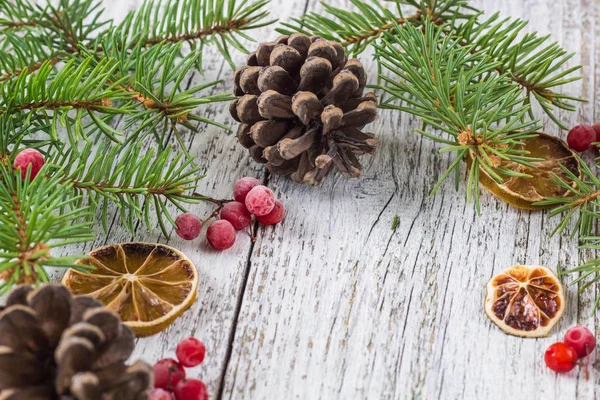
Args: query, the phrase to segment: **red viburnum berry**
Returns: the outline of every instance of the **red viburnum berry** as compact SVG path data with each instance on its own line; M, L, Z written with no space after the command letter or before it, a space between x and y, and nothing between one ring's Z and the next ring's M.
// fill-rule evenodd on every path
M277 200L276 199L274 209L269 213L263 216L257 216L256 218L258 222L264 225L272 225L280 223L284 219L285 215L285 209L281 201Z
M570 346L574 349L580 359L588 355L592 352L596 345L596 340L594 336L590 330L585 327L581 326L577 326L568 330L565 335L564 339L564 343Z
M237 181L234 185L233 194L234 192L234 199L240 203L244 203L247 195L252 188L256 186L260 185L260 183L257 179L250 177L244 177Z
M198 237L201 231L202 227L202 223L199 218L195 215L190 213L185 213L178 216L175 220L176 228L175 232L182 238L186 240L192 240Z
M596 132L592 126L586 125L578 125L571 129L567 137L567 142L570 148L575 151L579 152L583 152L589 149L596 140Z
M596 134L595 142L600 142L600 124L595 124L592 126Z
M159 360L153 367L154 375L154 387L167 390L171 390L183 379L185 379L186 375L184 368L175 360L170 358Z
M148 394L148 400L174 400L174 397L172 393L163 389L157 388L151 390Z
M217 220L210 225L207 230L206 236L209 243L215 250L224 250L232 247L235 242L236 237L236 233L235 229L232 224L228 221L224 220Z
M558 342L550 346L545 352L544 359L547 366L552 370L559 373L563 373L571 371L575 366L578 359L577 353L572 347L562 342Z
M196 338L191 337L181 341L176 349L176 355L181 365L189 368L194 367L202 363L205 357L206 350L204 344Z
M275 197L272 191L263 185L259 185L252 188L246 197L245 202L246 207L248 211L256 216L262 216L266 215L272 211L275 205Z
M221 219L229 221L237 231L244 229L250 224L251 219L251 215L244 204L237 201L226 203L221 211Z
M30 181L32 181L37 175L43 166L45 162L44 157L38 150L32 149L25 149L18 153L15 158L13 166L15 170L20 170L21 175L24 180L26 177L28 167L31 170L30 175Z
M195 379L187 379L179 382L175 388L175 394L176 400L208 400L208 393L205 385L202 381Z

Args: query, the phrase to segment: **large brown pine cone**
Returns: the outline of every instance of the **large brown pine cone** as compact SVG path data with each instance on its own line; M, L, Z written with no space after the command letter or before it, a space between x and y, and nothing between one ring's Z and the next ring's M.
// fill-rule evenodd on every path
M373 154L379 142L369 133L362 132L363 127L374 120L377 114L376 96L372 93L362 95L367 78L363 65L356 59L348 60L343 47L339 43L316 37L310 38L302 33L289 36L281 36L273 42L262 43L255 52L250 54L245 65L236 71L234 94L239 97L232 101L229 112L240 124L237 135L240 142L257 162L265 163L269 170L280 175L290 175L293 180L300 183L317 184L334 168L349 177L358 177L362 168L357 156L367 153Z
M147 392L152 385L152 367L140 360L129 367L126 363L134 348L134 336L131 330L123 325L117 315L107 310L97 301L87 296L72 297L66 288L60 285L46 285L37 290L27 286L18 287L9 295L5 306L0 314L0 400L51 400L58 399L99 400L138 400L147 399Z

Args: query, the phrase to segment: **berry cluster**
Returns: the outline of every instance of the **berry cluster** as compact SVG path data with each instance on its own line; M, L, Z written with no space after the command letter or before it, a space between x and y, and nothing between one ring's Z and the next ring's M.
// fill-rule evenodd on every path
M249 227L254 214L257 221L264 225L273 225L282 221L285 215L285 209L282 203L276 199L272 191L261 184L256 178L244 177L236 182L233 189L234 195L234 201L225 203L220 210L220 218L211 223L206 232L207 242L216 250L224 250L232 247L236 239L236 232ZM176 233L185 240L192 240L199 236L202 229L202 223L198 217L189 213L178 215L175 221L177 227Z
M586 360L583 364L586 368L586 377L587 373L588 357L592 352L596 345L596 340L590 330L581 326L577 326L568 330L564 337L564 341L552 344L545 352L544 359L547 366L552 370L559 373L565 373L570 371L574 368L579 360Z
M567 137L567 142L569 147L573 150L579 152L583 152L588 150L592 147L594 143L600 142L600 124L596 124L592 126L590 125L578 125L571 129Z
M13 167L15 171L20 171L23 180L27 175L27 171L30 170L29 178L31 182L37 175L45 163L44 157L38 150L32 149L24 149L18 153L14 160Z
M162 359L154 365L154 388L149 394L148 400L208 400L208 393L205 384L200 380L187 378L185 368L192 368L202 363L204 359L206 350L204 344L195 338L188 338L180 342L176 350L177 361L171 358Z

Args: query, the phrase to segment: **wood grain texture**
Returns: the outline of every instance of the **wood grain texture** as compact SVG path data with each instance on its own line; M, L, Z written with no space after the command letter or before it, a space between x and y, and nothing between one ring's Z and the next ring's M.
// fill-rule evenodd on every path
M600 366L595 365L589 382L576 370L564 376L555 376L543 364L543 351L573 325L584 324L600 333L600 321L589 313L596 294L592 291L578 297L576 286L568 289L568 310L550 339L528 340L507 336L489 322L482 311L485 284L493 274L519 263L572 267L594 254L579 251L567 232L560 236L548 237L557 222L540 213L515 210L488 194L482 196L482 217L464 199L464 186L457 193L448 181L432 199L427 195L451 160L437 152L439 146L413 132L420 124L415 117L384 111L370 129L380 137L383 146L376 156L365 160L364 177L354 181L332 176L319 189L296 185L286 179L271 177L252 162L237 143L234 134L203 126L200 133L184 133L190 150L206 167L207 177L201 181L201 191L216 197L229 197L234 180L249 174L264 180L286 204L288 216L282 225L258 229L256 244L240 233L235 247L223 253L211 252L204 241L185 242L173 235L167 239L140 226L135 240L166 243L184 251L199 267L201 278L197 303L167 331L148 339L139 340L135 355L152 362L164 357L172 357L178 340L191 335L203 340L209 348L205 364L190 373L206 381L212 398L243 399L510 399L595 399L600 397ZM472 3L490 12L531 20L529 29L547 33L569 50L577 53L572 63L584 64L584 80L569 85L567 93L591 99L577 114L561 113L562 119L570 124L599 120L600 73L600 2L596 0L477 0ZM193 75L191 84L220 78L226 82L215 90L228 92L233 74L215 49L207 50L204 76ZM272 13L283 20L309 10L320 11L323 7L314 0L272 0ZM98 245L131 240L116 215L109 231L92 244L67 249L71 253L83 253ZM126 10L139 6L141 0L103 0L109 17L122 18ZM200 113L234 127L225 103L200 109ZM267 26L252 35L262 42L277 35ZM200 204L191 210L205 216L211 208ZM376 71L367 54L361 58L369 65L373 83ZM548 133L565 135L546 119ZM349 0L335 0L327 3L351 7ZM400 218L396 231L390 229L395 214ZM238 54L234 60L241 65L244 57Z

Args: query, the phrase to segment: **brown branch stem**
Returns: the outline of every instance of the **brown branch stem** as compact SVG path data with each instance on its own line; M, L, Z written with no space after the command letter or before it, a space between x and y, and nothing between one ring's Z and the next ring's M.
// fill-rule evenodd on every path
M112 104L111 100L105 97L104 99L92 101L44 101L36 103L31 103L25 104L15 107L17 111L35 110L45 108L52 109L56 109L66 107L71 107L75 109L82 109L93 110L99 107L110 107ZM0 109L0 117L8 111Z
M164 42L173 43L183 41L189 41L203 39L214 34L220 34L241 29L251 21L245 18L243 19L235 19L230 21L226 24L220 25L216 25L190 33L189 33L166 37L162 37L148 38L143 40L142 46L146 47ZM133 45L134 47L137 43Z
M386 31L392 30L396 25L396 24L401 25L415 21L419 20L421 18L422 14L421 10L418 10L415 14L404 18L400 18L395 21L395 23L388 23L373 29L364 34L356 36L351 36L345 37L345 42L341 45L346 45L359 43L370 38L378 36Z

